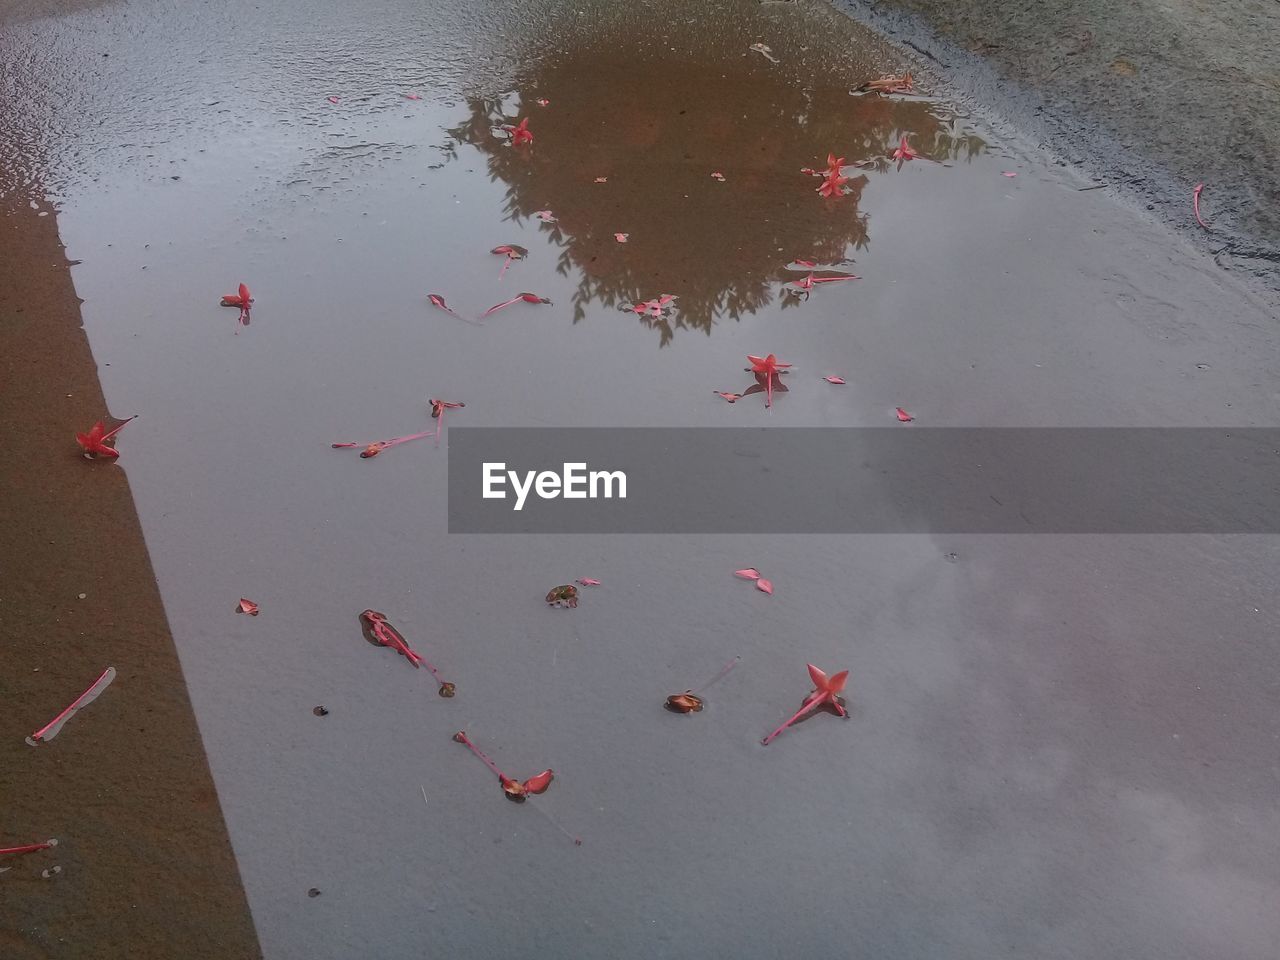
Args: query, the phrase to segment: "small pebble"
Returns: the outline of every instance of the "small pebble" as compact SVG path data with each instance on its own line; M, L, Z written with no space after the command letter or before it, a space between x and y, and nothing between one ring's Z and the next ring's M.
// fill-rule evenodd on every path
M308 897L313 898L317 897L321 895L321 891L317 888L310 888L307 893Z
M317 705L313 710L313 714L318 717L323 717L328 715L330 711L322 705Z

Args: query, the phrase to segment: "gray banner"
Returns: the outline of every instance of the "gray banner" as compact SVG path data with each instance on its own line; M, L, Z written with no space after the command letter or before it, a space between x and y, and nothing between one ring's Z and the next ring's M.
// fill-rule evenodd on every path
M1280 531L1280 429L1188 428L908 428L450 428L449 435L449 532L461 533L1272 533Z

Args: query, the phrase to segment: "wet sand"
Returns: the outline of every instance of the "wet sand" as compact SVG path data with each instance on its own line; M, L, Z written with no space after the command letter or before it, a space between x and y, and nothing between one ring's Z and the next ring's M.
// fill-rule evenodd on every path
M0 683L4 730L0 742L1 847L58 839L56 848L0 861L0 936L0 954L7 959L132 957L165 960L175 957L248 958L261 956L124 469L110 462L83 460L73 436L105 416L106 409L52 206L14 195L0 202L0 419L5 425L6 455L0 459L0 502L4 503L5 532L0 541L0 620L3 624ZM77 697L108 665L117 668L116 679L99 698L70 719L55 739L36 749L23 741ZM63 868L49 880L42 871Z

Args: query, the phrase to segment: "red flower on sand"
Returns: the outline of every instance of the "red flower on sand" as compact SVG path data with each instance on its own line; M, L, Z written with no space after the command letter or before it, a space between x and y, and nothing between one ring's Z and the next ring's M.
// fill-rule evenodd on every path
M76 439L85 452L84 456L89 459L104 457L113 459L119 457L119 452L113 447L107 445L106 441L110 440L128 423L135 419L136 415L125 420L109 432L105 430L104 422L100 421L93 426L88 433L76 433Z

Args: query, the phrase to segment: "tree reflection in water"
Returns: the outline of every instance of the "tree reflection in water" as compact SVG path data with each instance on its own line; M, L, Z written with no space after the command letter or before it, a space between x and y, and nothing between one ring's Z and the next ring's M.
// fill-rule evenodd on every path
M677 294L675 309L656 316L630 313L670 344L677 328L710 332L718 319L737 319L782 297L781 284L805 275L785 268L797 258L831 266L845 262L869 245L869 217L858 210L862 195L878 178L916 173L924 160L897 174L889 158L905 132L922 158L945 162L975 156L986 146L923 100L849 94L847 87L810 88L741 58L628 65L600 51L577 51L544 60L534 76L503 97L468 99L469 118L449 133L484 153L491 179L506 184L506 219L540 228L560 249L557 272L580 277L573 299L574 323L582 319L591 301L619 310L666 293ZM816 191L821 180L801 173L802 168L824 169L829 151L846 158L847 195L824 200ZM500 127L527 116L534 143L512 147ZM535 213L550 208L556 222L540 222ZM625 245L614 238L618 232L630 234Z

